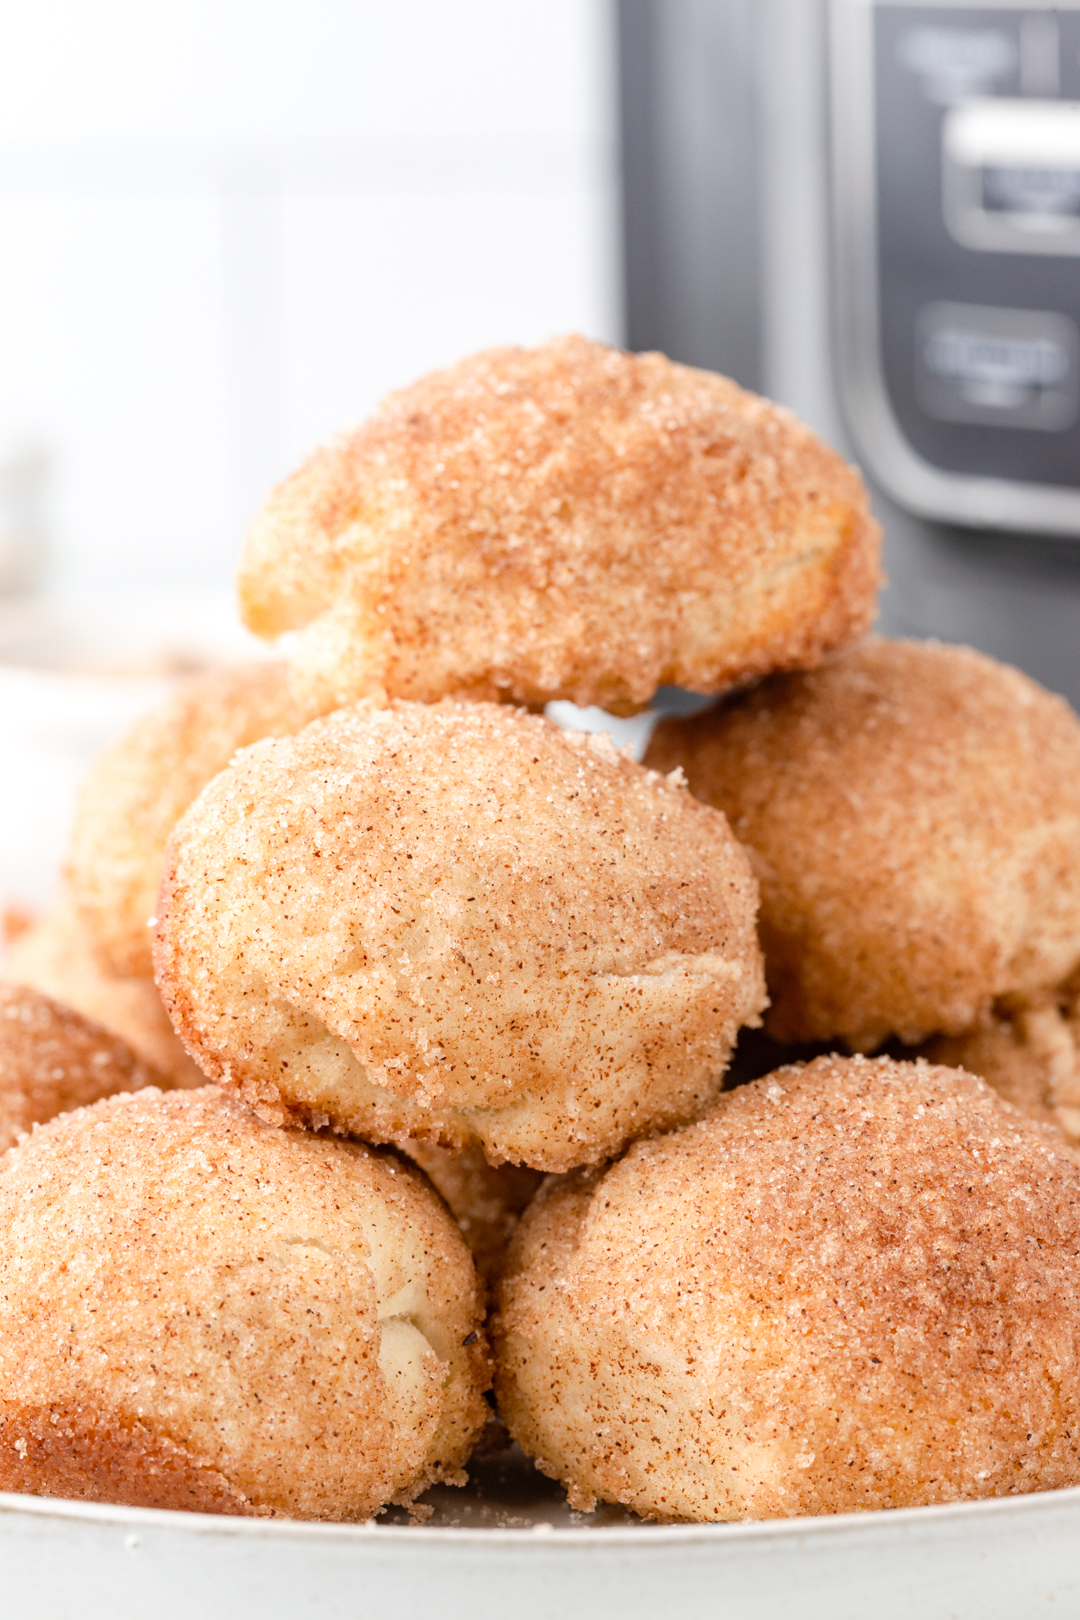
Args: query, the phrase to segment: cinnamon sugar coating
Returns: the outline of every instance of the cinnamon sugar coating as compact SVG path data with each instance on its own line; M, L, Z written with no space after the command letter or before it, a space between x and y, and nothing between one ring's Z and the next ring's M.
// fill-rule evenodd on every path
M164 704L139 720L95 761L80 791L67 869L69 888L105 968L116 977L152 977L150 922L154 912L165 846L172 827L205 784L228 764L236 750L266 736L283 735L300 729L318 711L300 702L291 691L285 665L267 662L212 670L182 679Z
M140 1061L126 1044L76 1012L27 987L0 983L0 1152L13 1145L21 1134L59 1114L120 1092L133 1091L149 1085L167 1086L166 1078Z
M854 1049L870 1050L891 1035L913 1044L935 1033L966 1033L1002 995L1025 995L1061 983L1080 962L1080 724L1067 704L1015 670L963 647L872 638L811 673L780 677L695 718L660 723L645 758L658 770L682 765L695 795L724 810L751 854L762 892L760 930L772 1003L766 1028L782 1041L844 1040Z
M1025 1112L1058 1126L1074 1145L1080 1145L1080 978L1076 977L1057 990L1003 999L977 1027L961 1036L939 1037L925 1045L922 1053L930 1062L962 1067L986 1080L1002 1097Z
M489 1164L478 1146L453 1151L427 1142L405 1141L399 1147L424 1171L446 1203L461 1230L482 1279L491 1281L501 1266L508 1245L520 1217L543 1181L543 1173L522 1166Z
M702 1122L638 1145L608 1171L578 1172L547 1184L525 1214L511 1248L495 1328L499 1409L512 1435L586 1508L598 1499L621 1502L646 1515L707 1521L880 1509L1050 1489L1080 1483L1080 1162L1057 1134L1016 1113L980 1081L957 1070L878 1059L831 1057L789 1067L722 1096Z
M675 364L659 354L630 355L580 337L563 337L537 347L486 350L388 397L365 425L328 443L270 495L251 530L241 566L240 593L244 621L261 636L300 630L292 656L299 686L329 707L373 692L430 702L451 693L540 705L558 698L629 714L645 705L662 682L711 693L773 669L810 667L869 628L879 584L879 533L858 475L788 412L719 376Z
M159 987L178 1031L208 1077L237 1090L269 1119L323 1125L382 1141L425 1140L456 1148L479 1143L488 1157L559 1170L609 1157L634 1136L694 1118L718 1090L738 1028L756 1017L764 998L755 924L756 890L747 859L721 815L617 753L607 739L564 733L545 720L502 705L447 702L357 706L315 722L296 737L261 743L241 754L201 795L172 835L160 900L156 958Z
M487 1373L480 1290L462 1237L421 1175L394 1156L367 1147L266 1126L241 1105L209 1087L193 1092L140 1092L54 1119L9 1154L0 1173L0 1489L202 1511L340 1520L367 1518L392 1499L408 1499L435 1479L454 1481L489 1411L482 1399Z
M173 1086L188 1087L205 1085L205 1076L185 1051L170 1022L152 976L116 974L107 967L90 936L82 916L66 891L49 910L16 937L4 955L3 978L38 990L119 1036L142 1061L166 1076Z

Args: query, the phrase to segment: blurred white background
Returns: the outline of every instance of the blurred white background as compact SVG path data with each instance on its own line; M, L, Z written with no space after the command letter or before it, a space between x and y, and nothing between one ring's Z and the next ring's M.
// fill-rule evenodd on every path
M165 690L155 675L202 659L250 654L232 602L232 578L245 527L265 492L326 435L363 418L382 393L477 348L577 329L612 340L620 334L613 16L604 0L8 0L0 5L0 780L0 904L38 906L49 896L66 841L76 783L95 752Z
M327 433L361 419L384 391L485 344L534 341L569 328L614 340L619 335L614 56L607 0L98 0L10 0L0 8L0 531L15 569L18 549L47 543L49 592L70 598L116 592L221 593L228 588L244 528L264 492Z

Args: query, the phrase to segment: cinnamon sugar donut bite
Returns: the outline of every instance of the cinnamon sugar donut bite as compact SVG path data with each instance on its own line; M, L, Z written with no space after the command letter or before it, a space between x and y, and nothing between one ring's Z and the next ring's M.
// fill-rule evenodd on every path
M32 1126L115 1093L168 1084L166 1078L141 1062L126 1044L78 1013L25 986L0 983L0 1152L4 1151Z
M725 811L750 853L761 885L761 934L771 999L767 1031L785 1042L842 1041L868 1051L893 1035L912 1045L935 1033L961 1034L975 1027L999 997L1031 994L1059 984L1080 964L1080 724L1068 705L1019 672L965 647L872 638L813 672L779 677L689 720L665 720L657 727L645 761L663 771L682 766L695 795Z
M555 698L627 713L643 708L663 682L710 693L773 669L808 667L869 628L879 582L879 533L858 474L786 411L715 375L673 363L660 354L630 355L580 337L563 337L537 347L486 350L388 397L364 427L331 441L270 495L251 530L241 566L240 593L244 621L261 636L299 631L291 656L299 686L328 708L372 693L426 701L457 693L540 706Z
M837 1513L1013 1494L1080 1484L1080 1162L1058 1135L1015 1112L980 1081L956 1069L832 1056L785 1069L723 1095L700 1123L635 1146L613 1167L549 1181L527 1211L511 1246L494 1326L498 1407L510 1432L546 1472L565 1482L575 1507L613 1500L649 1516L707 1521Z
M105 969L116 976L149 978L152 974L150 926L156 902L165 845L173 826L204 785L225 766L238 749L262 738L296 732L318 711L298 701L291 690L284 664L267 662L212 670L182 679L165 703L139 720L96 760L83 784L78 801L67 868L70 891Z
M186 1087L205 1085L205 1077L185 1051L168 1018L152 976L116 974L103 961L82 916L66 891L48 910L15 938L4 954L3 977L22 986L33 988L74 1010L123 1040L145 1064L161 1072L171 1085Z
M207 1076L243 1094L270 1119L324 1125L385 1142L415 1138L458 1148L479 1142L489 1159L559 1170L607 1158L636 1136L696 1117L718 1090L738 1028L756 1018L765 997L755 928L756 890L748 861L721 815L619 754L606 738L562 733L548 721L505 706L449 702L343 709L290 738L255 744L210 784L178 825L167 853L156 944L158 983L176 1028Z
M434 1480L462 1483L460 1469L486 1419L487 1362L480 1290L461 1235L422 1176L395 1156L365 1146L267 1126L237 1102L208 1087L195 1092L141 1092L60 1117L12 1150L0 1175L0 1489L198 1511L340 1520L364 1519L392 1500L408 1500Z
M1074 1145L1080 1145L1080 975L1075 975L1071 981L1058 989L1024 997L1004 998L975 1028L963 1035L938 1037L924 1045L923 1054L930 1062L962 1067L986 1080L1002 1097L1024 1111L1058 1126Z
M481 1277L489 1282L498 1272L518 1220L544 1180L542 1172L511 1164L490 1165L477 1145L454 1151L427 1142L403 1141L399 1147L425 1172L457 1221Z

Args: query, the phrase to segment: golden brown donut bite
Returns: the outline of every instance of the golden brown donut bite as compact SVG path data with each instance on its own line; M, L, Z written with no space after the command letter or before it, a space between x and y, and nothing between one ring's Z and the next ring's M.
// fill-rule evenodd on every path
M722 1096L702 1122L635 1146L615 1166L549 1181L526 1212L510 1249L494 1326L498 1407L513 1437L587 1509L597 1499L620 1502L645 1515L709 1521L881 1509L1050 1489L1080 1483L1080 1161L1055 1133L1022 1116L964 1071L878 1059L829 1057L781 1070Z
M249 534L239 576L243 618L261 636L300 631L292 655L299 686L327 708L372 693L427 701L456 693L541 706L555 698L627 713L642 708L665 681L708 693L774 669L807 667L869 628L879 581L879 533L858 474L786 411L719 376L673 363L660 354L630 355L580 337L563 337L537 347L485 350L388 397L365 426L331 441L270 495Z
M1075 979L1058 990L1025 997L1004 998L975 1029L959 1036L935 1038L922 1049L929 1062L962 1067L986 1080L1004 1099L1033 1116L1057 1125L1074 1144L1080 1144L1080 982Z
M756 890L747 859L723 819L684 790L619 755L607 738L562 733L547 720L501 705L451 702L358 706L315 722L297 736L254 745L208 786L174 831L166 860L155 951L159 987L176 1028L206 1074L256 1104L268 1119L326 1126L386 1142L415 1138L457 1148L479 1143L488 1157L557 1170L604 1159L635 1136L695 1117L717 1091L739 1026L756 1019L765 993L755 929Z
M779 677L694 718L660 723L645 760L661 771L682 765L694 794L725 811L750 853L762 889L760 928L771 1000L767 1030L782 1042L844 1040L854 1049L870 1050L891 1035L913 1044L936 1032L959 1034L973 1027L1002 995L1028 994L1061 983L1080 961L1080 723L1066 704L1017 671L966 648L872 638L813 672Z
M544 1179L542 1172L511 1164L490 1165L478 1145L454 1151L427 1142L405 1141L398 1145L426 1173L459 1225L481 1278L489 1282L497 1273L518 1220Z
M468 1251L448 1214L418 1171L370 1147L267 1126L241 1105L209 1087L193 1092L141 1092L60 1117L12 1151L0 1176L0 1489L202 1511L339 1520L364 1519L393 1499L409 1499L435 1479L461 1483L460 1468L488 1415L481 1296Z
M13 1145L21 1133L62 1113L120 1092L169 1084L164 1077L140 1061L126 1044L76 1012L27 987L0 983L0 1152Z
M147 1064L165 1074L174 1086L188 1087L205 1085L205 1077L185 1051L170 1022L152 976L114 974L105 966L83 919L67 893L62 893L54 905L13 940L4 955L3 978L35 989L68 1006L120 1038Z
M283 664L267 662L211 670L182 680L164 704L135 723L123 737L102 753L90 770L79 795L67 869L69 887L106 969L116 976L149 978L152 974L150 924L154 911L165 845L173 826L207 781L225 767L237 749L265 737L283 735L299 729L318 712L293 696Z

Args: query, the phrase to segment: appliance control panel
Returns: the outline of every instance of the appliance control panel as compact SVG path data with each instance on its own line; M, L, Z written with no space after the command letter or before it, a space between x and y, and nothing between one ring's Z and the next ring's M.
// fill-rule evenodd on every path
M862 0L832 0L832 137L838 285L837 320L842 392L851 430L873 473L900 502L928 516L967 523L1080 536L1080 1L1052 8L1016 5L932 5Z

